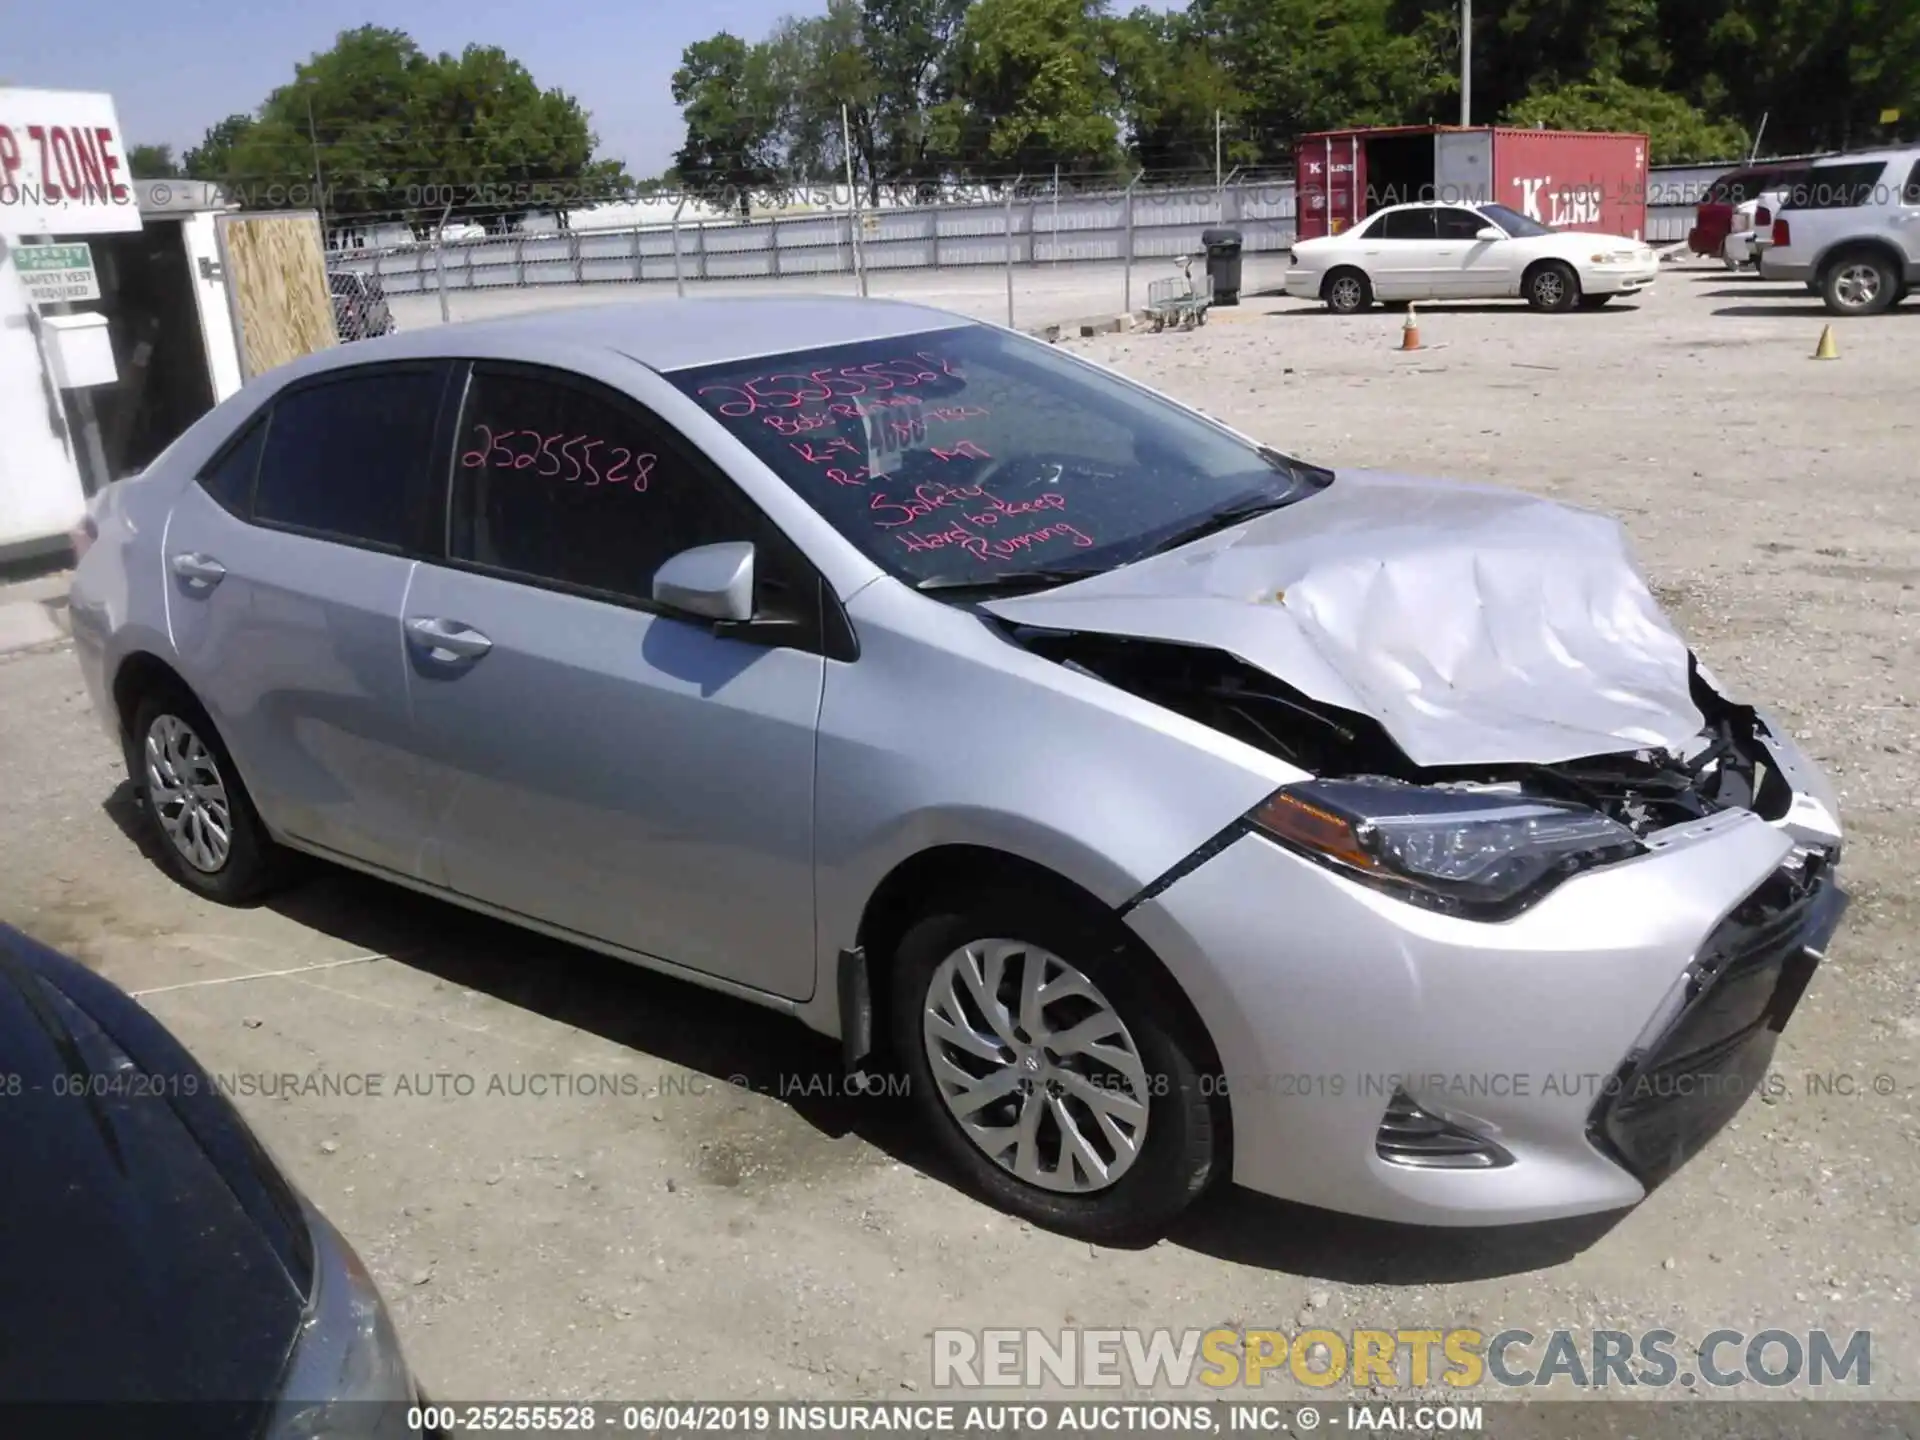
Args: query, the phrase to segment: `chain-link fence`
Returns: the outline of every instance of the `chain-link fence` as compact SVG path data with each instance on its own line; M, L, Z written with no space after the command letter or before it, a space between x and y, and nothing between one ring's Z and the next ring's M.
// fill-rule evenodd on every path
M390 333L395 329L395 322L386 298L384 283L378 275L339 264L330 256L328 276L337 337L343 342L370 338Z
M1099 261L1118 267L1113 299L1127 311L1144 300L1146 277L1134 278L1136 264L1163 276L1168 259L1200 253L1202 230L1219 226L1239 230L1248 259L1284 253L1295 237L1295 188L1291 178L1243 177L1236 172L1220 183L1093 183L1074 188L1025 181L952 189L938 201L869 208L844 187L787 197L784 211L743 218L683 218L689 199L680 198L669 221L596 228L589 213L576 213L570 227L466 238L446 238L333 252L335 302L343 338L358 338L392 324L385 296L438 296L440 319L451 318L450 295L483 290L673 283L680 292L701 282L844 276L865 294L869 277L892 273L1001 266L1008 271L1009 321L1014 271ZM1650 176L1647 241L1660 245L1685 240L1700 196L1727 165L1659 169Z

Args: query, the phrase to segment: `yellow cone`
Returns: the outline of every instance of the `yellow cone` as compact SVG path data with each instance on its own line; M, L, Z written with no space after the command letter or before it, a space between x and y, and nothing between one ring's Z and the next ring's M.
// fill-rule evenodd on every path
M1839 356L1832 326L1829 324L1823 327L1813 358L1817 360L1838 360Z

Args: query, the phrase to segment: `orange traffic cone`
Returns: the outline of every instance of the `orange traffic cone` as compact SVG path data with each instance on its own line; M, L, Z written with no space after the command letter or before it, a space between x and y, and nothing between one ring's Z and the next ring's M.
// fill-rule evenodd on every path
M1399 348L1403 352L1417 351L1422 348L1419 329L1414 305L1409 302L1406 320L1403 325L1402 342Z
M1832 326L1828 324L1823 327L1813 358L1817 360L1838 360L1839 356Z

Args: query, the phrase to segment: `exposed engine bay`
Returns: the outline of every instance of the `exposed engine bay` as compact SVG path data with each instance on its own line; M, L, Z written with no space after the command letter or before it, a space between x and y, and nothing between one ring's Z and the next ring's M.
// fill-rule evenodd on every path
M1749 708L1727 702L1694 671L1692 694L1708 726L1679 754L1650 750L1599 755L1560 763L1417 767L1373 717L1324 705L1226 652L1207 647L1089 633L1009 626L1014 639L1026 648L1280 757L1322 778L1380 776L1416 784L1495 790L1580 803L1628 827L1637 837L1732 808L1752 809L1771 821L1786 813L1792 788L1770 765L1756 735L1757 718Z

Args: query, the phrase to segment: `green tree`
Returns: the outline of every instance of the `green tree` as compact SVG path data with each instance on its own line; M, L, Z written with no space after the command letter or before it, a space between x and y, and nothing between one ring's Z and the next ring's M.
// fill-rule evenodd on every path
M1245 132L1258 144L1262 158L1275 162L1290 157L1294 137L1302 133L1347 126L1410 123L1442 118L1448 96L1457 92L1457 25L1445 11L1410 9L1400 0L1193 0L1189 13L1211 40L1213 52L1244 99Z
M772 51L724 32L684 48L681 67L672 75L672 97L683 113L687 135L676 154L674 168L682 183L693 193L714 197L748 215L753 191L773 188L781 182L778 136L785 107L776 87Z
M564 221L569 208L625 187L625 171L616 162L596 157L597 140L579 103L560 90L541 90L523 66L497 47L470 45L459 55L428 56L402 31L366 25L340 34L332 48L296 65L293 81L272 91L255 117L233 116L214 127L186 158L189 174L227 184L241 203L256 208L320 206L334 225L403 222L423 234L446 213L499 231L536 210L556 210Z
M134 179L165 179L182 177L185 173L173 155L171 146L166 144L139 144L128 147L127 155L129 171Z
M189 148L181 158L185 174L192 178L215 183L228 179L233 173L232 152L239 140L256 122L250 114L233 114L208 129L199 145Z
M1508 108L1501 123L1562 129L1644 132L1649 136L1649 162L1656 164L1735 158L1746 154L1748 134L1737 122L1713 120L1681 96L1630 84L1616 77L1547 89Z
M974 0L955 38L947 66L948 98L930 116L930 137L956 167L977 168L1002 175L1016 171L1035 178L1059 165L1076 174L1114 170L1121 157L1116 98L1111 79L1101 65L1103 0Z
M895 186L911 186L929 198L937 186L942 168L931 150L933 111L948 97L946 63L969 7L969 0L863 0L861 41L872 86L873 167L880 178Z
M1230 166L1259 160L1258 146L1240 133L1241 96L1230 75L1211 53L1210 39L1190 15L1141 8L1106 23L1105 52L1131 154L1136 164L1148 170L1212 171L1216 161L1216 122L1222 130L1218 159Z

